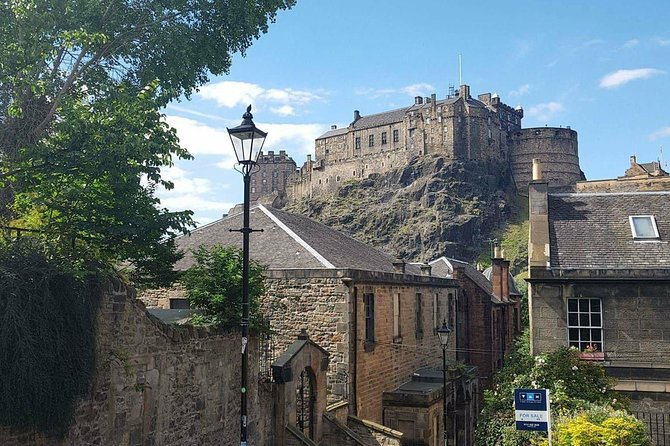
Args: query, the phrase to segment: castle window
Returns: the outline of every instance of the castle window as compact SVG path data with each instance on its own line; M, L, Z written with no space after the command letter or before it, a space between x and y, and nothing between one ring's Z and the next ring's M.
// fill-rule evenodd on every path
M254 187L251 188L251 193L255 193L256 192L256 188Z
M340 176L338 176L340 175L336 176L336 182L340 182Z
M374 135L369 135L368 138L368 145L369 147L373 147L374 145Z
M397 143L398 141L399 143L399 131L397 130L393 130L393 142Z
M381 137L381 144L383 145L387 144L387 134L386 132L382 132Z
M630 216L629 221L634 239L659 239L659 234L654 215L640 215L638 216Z
M396 292L393 296L393 340L396 344L402 342L401 333L400 303L400 294Z
M356 175L356 171L355 170L352 172L352 176L355 176Z
M360 137L356 137L355 140L355 149L361 149L361 139Z
M416 129L412 128L413 129L409 129L409 137L412 138L414 136L415 132Z

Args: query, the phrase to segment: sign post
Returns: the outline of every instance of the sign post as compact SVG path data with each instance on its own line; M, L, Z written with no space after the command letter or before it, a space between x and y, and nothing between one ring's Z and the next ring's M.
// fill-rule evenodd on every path
M549 446L552 446L550 408L549 393L549 389L514 389L514 394L516 429L517 430L548 432Z

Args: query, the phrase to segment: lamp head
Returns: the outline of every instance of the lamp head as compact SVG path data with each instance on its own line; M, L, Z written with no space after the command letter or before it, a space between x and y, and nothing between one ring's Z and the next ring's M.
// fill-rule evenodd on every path
M452 331L448 326L445 319L442 325L438 330L437 328L437 333L439 337L440 343L444 349L448 344L449 337Z
M267 133L257 128L253 121L253 116L251 112L251 105L249 105L243 115L243 119L240 125L232 128L227 128L228 133L231 140L237 161L241 166L243 173L247 174L256 163L259 155L263 147Z

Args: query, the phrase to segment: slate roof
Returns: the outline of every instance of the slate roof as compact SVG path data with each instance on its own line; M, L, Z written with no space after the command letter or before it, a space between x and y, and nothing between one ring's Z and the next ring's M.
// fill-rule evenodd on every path
M493 293L491 282L480 272L473 266L466 262L450 258L441 257L428 263L432 266L431 274L443 278L453 278L453 268L455 267L463 269L464 275L474 282L476 285L491 296L491 300L495 303L502 303Z
M552 268L572 269L647 269L670 268L670 192L655 192L552 194L548 195L549 213L550 253ZM661 239L655 240L637 241L633 239L629 218L633 215L654 215Z
M350 130L346 127L342 127L344 128L340 128L328 131L322 135L316 138L317 139L322 139L330 137L338 136L347 134Z
M511 273L509 273L508 280L509 294L512 296L520 296L523 294L519 292L513 277ZM491 281L492 267L487 267L482 273L486 278L487 280Z
M368 271L395 272L393 265L394 258L381 251L369 246L304 216L265 207L259 203L251 208L250 217L250 225L253 230L263 229L263 232L253 232L250 237L250 252L251 258L273 270L294 269L354 269ZM195 263L191 251L202 245L209 247L215 245L242 247L242 235L238 232L229 232L242 227L242 213L231 215L192 231L190 235L182 236L177 239L177 247L186 254L175 266L177 270L186 270ZM421 275L420 268L407 263L406 274Z

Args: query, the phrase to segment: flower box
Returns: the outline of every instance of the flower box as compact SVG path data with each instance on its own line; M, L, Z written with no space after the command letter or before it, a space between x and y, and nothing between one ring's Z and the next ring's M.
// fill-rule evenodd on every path
M581 359L583 360L596 361L603 361L604 359L604 352L580 352L576 355Z

